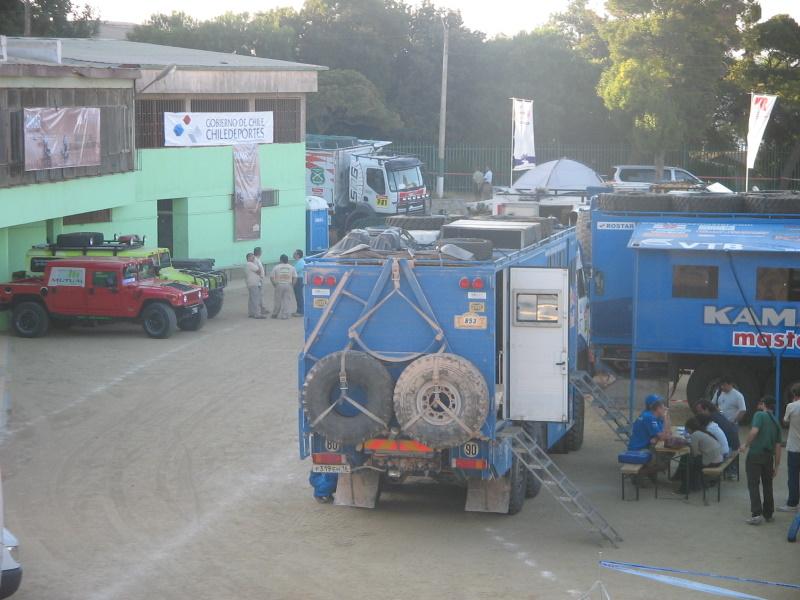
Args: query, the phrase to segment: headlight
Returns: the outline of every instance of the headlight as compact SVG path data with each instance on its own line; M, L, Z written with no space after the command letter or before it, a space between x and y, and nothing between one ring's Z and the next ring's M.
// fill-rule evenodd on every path
M8 551L12 558L15 562L19 563L19 553L18 540L9 530L4 528L2 531L2 539L4 546Z
M185 305L188 301L188 296L184 294L183 297L182 301Z

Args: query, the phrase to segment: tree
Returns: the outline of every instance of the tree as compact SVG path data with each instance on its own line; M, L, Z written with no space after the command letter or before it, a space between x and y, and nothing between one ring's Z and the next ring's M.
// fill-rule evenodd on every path
M352 135L358 137L392 138L403 125L399 115L387 108L381 93L366 77L354 70L333 70L320 73L317 94L310 96L308 110L308 123L310 132L321 134Z
M97 33L100 22L94 10L88 4L82 6L75 4L70 0L28 0L30 8L31 28L31 35L47 37L89 37ZM25 26L25 3L21 0L0 0L0 35L20 36L24 34Z
M611 18L600 27L600 35L609 47L609 64L602 74L597 90L609 109L621 111L632 120L634 144L654 156L658 178L662 176L665 150L682 143L700 141L712 122L720 81L726 73L726 55L737 45L740 33L738 24L749 16L753 7L752 0L608 0L606 6Z

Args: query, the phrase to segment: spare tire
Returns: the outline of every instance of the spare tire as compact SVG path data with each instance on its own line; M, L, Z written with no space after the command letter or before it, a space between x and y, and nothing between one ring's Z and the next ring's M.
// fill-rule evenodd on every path
M666 212L671 210L671 200L669 195L663 194L635 193L624 194L618 193L612 193L610 194L600 194L598 201L598 205L601 209L614 211L618 210L623 211L648 212Z
M765 214L796 214L800 213L800 194L796 193L786 193L780 194L747 195L745 198L745 204L749 212Z
M709 213L735 213L744 212L745 208L745 203L742 196L735 194L688 194L684 195L671 195L672 210L682 212Z
M353 351L337 351L321 359L309 370L303 386L302 399L305 412L312 426L313 431L341 444L354 445L385 431L392 416L392 378L382 363L363 352ZM343 358L347 384L346 395L380 420L378 422L343 399L332 411L331 407L340 397L340 373Z
M473 254L476 260L488 260L492 258L493 247L493 243L489 240L477 238L443 238L435 241L434 246L437 250L448 243L459 247Z
M385 218L386 225L402 228L408 230L439 230L447 221L447 217L443 215L419 216L394 215Z
M394 391L394 410L402 431L413 438L435 449L454 447L477 437L489 411L488 389L484 378L478 369L469 361L457 355L444 353L425 355L410 363L397 380Z

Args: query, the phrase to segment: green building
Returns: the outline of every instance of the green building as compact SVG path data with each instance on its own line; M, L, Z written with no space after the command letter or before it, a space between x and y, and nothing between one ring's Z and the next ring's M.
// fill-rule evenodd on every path
M15 271L26 270L25 253L34 244L56 239L57 234L76 231L99 231L110 237L132 233L146 236L147 244L171 248L175 257L214 257L220 269L242 264L246 253L257 245L263 247L265 263L305 245L305 125L306 95L317 91L317 73L325 67L267 59L114 40L88 39L1 38L0 43L0 281L7 281ZM237 241L234 231L234 163L232 146L165 147L164 113L272 113L273 142L258 145L261 186L261 225L255 239ZM57 153L24 140L30 124L24 124L24 109L86 107L100 110L100 164L54 168ZM33 171L25 158L40 152L47 166Z

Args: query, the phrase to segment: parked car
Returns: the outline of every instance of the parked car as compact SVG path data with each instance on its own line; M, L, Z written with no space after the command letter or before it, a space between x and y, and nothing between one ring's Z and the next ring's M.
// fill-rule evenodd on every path
M46 265L42 276L22 279L0 285L0 310L12 310L11 326L17 335L30 338L44 336L51 325L64 327L78 321L102 322L127 321L140 323L148 336L155 338L168 338L178 327L184 330L196 330L204 326L208 312L203 302L207 289L179 282L156 279L155 267L150 259L85 257L83 258L50 260Z
M22 577L22 568L17 558L18 541L10 531L4 527L3 517L2 484L0 480L0 531L2 534L2 545L0 548L0 600L7 598L14 594L18 589L20 585Z
M613 174L609 182L617 189L624 190L648 190L654 184L671 183L702 187L709 191L717 193L734 193L733 191L719 183L710 184L684 169L672 166L664 166L662 179L656 182L656 167L651 165L618 165L613 167Z

